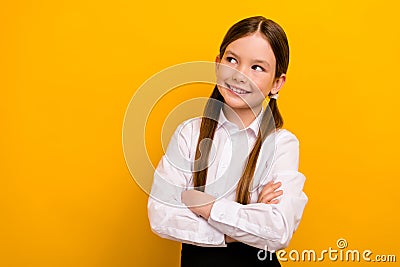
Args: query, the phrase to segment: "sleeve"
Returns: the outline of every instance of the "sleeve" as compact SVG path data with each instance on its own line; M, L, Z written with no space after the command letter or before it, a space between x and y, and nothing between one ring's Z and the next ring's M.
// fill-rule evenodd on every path
M212 208L208 222L217 229L229 236L241 242L263 249L270 251L276 251L287 247L293 235L299 224L304 209L308 199L303 190L305 177L302 173L298 172L299 154L299 143L296 137L290 132L285 130L281 136L277 139L276 152L270 174L270 180L280 181L282 184L283 195L279 196L279 204L274 204L254 203L245 205L225 199L220 199L215 202Z
M185 206L181 201L181 193L188 188L191 183L192 175L192 167L190 154L190 150L193 128L190 124L180 125L172 136L165 155L161 159L155 171L151 193L148 202L148 215L152 231L161 237L181 242L195 244L205 246L226 246L224 234L219 231L212 226L204 219L196 215Z

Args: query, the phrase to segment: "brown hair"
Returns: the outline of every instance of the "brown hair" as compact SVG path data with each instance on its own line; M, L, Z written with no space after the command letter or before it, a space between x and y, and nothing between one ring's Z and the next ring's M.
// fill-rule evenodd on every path
M256 16L241 20L235 24L229 29L224 38L220 47L219 57L222 58L228 45L234 41L243 37L259 32L267 39L272 49L276 59L276 64L275 79L286 73L289 61L289 50L288 41L285 33L281 27L276 23L261 16ZM194 185L197 190L204 191L207 175L208 167L200 168L207 165L211 148L211 142L205 142L201 145L202 140L207 139L213 139L218 124L217 120L224 104L224 100L216 85L206 105L204 112L204 116L202 119L199 137L196 150L195 160ZM277 106L276 100L271 97L268 106L271 112L264 112L261 122L257 138L253 148L248 157L247 164L237 186L236 193L236 201L243 204L248 204L250 201L250 187L252 182L259 153L263 142L274 128L281 128L283 124L283 120Z

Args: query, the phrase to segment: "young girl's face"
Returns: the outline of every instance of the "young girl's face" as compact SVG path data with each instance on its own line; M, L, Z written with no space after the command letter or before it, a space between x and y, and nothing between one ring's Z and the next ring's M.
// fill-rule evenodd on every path
M268 41L259 33L251 34L234 41L228 45L222 58L217 57L216 62L222 64L217 64L217 86L227 105L234 109L253 109L256 113L261 109L262 103L266 97L270 92L276 94L285 81L285 75L275 78L276 59L272 49Z

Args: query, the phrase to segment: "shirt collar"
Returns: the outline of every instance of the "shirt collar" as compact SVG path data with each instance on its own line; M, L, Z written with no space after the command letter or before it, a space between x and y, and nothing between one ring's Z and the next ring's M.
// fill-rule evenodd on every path
M240 131L251 131L256 137L258 134L259 128L261 121L262 115L264 111L264 107L262 107L262 109L257 116L252 122L250 125ZM229 127L229 129L235 129L235 131L239 131L239 129L236 124L233 123L227 119L222 109L219 116L217 129L218 129L223 126L225 127Z

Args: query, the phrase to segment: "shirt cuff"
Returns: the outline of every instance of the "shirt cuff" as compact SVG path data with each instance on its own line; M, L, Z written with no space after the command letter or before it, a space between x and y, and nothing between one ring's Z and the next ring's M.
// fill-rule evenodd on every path
M241 207L239 203L222 198L214 202L214 203L209 216L208 223L229 236L233 234L239 218L239 211Z
M203 219L199 218L198 227L198 231L186 230L169 226L162 226L154 227L152 230L156 233L162 237L185 243L194 244L194 245L203 246L222 247L226 246L225 241L225 235L210 225Z

